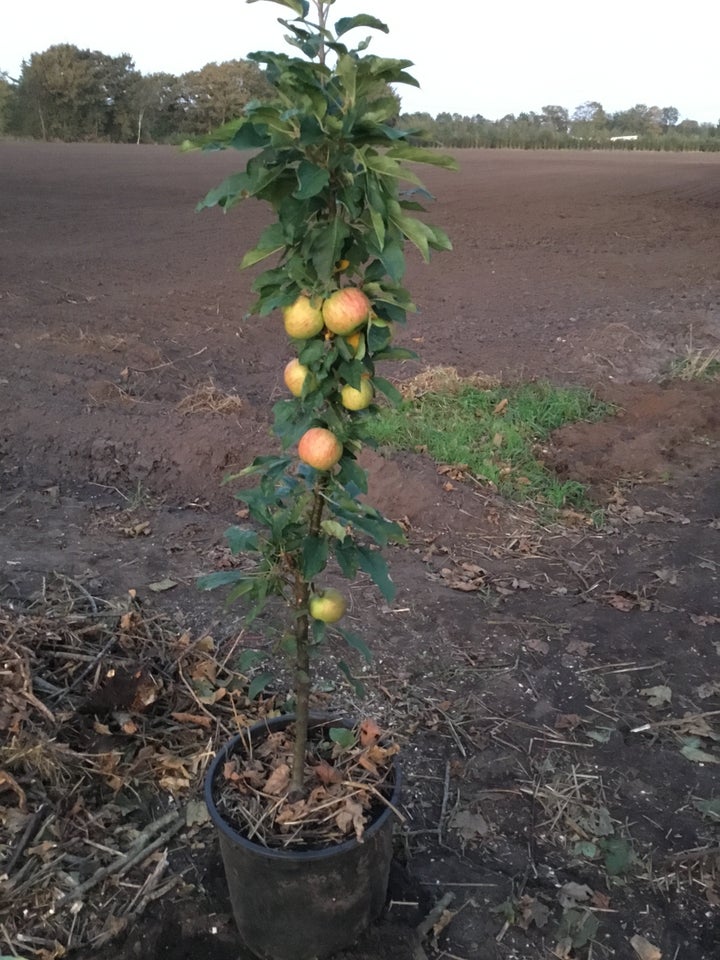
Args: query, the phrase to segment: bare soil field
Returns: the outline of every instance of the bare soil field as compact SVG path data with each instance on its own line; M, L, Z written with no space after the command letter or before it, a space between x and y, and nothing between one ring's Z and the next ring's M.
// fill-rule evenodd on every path
M577 424L556 433L545 456L561 474L587 482L606 515L601 528L576 515L548 519L471 482L449 479L421 454L370 454L371 500L408 529L409 546L389 554L398 599L388 608L362 580L353 587L351 615L377 656L367 674L371 711L401 737L407 784L388 905L383 918L343 960L614 958L714 960L720 952L720 549L720 383L667 380L668 365L687 351L720 349L720 157L673 154L461 151L459 174L428 170L433 220L449 232L455 248L426 266L410 258L407 283L420 309L400 338L421 353L423 365L452 365L462 373L585 384L618 406L617 416L598 424ZM0 709L0 953L36 958L238 958L214 833L193 806L210 752L239 722L273 706L225 701L194 682L259 639L241 631L239 612L193 587L197 576L230 562L221 537L239 509L222 477L269 446L269 402L282 395L281 371L288 356L280 319L249 317L251 276L235 266L269 217L259 205L195 214L196 201L244 160L235 153L183 154L170 148L1 142L0 147L0 642L5 692ZM141 710L134 700L139 676L154 678L157 696ZM111 865L139 843L151 849L121 872ZM327 690L325 707L347 709L347 690ZM126 672L130 691L107 685L113 671ZM445 895L435 928L422 922ZM418 363L393 370L400 379L418 373Z

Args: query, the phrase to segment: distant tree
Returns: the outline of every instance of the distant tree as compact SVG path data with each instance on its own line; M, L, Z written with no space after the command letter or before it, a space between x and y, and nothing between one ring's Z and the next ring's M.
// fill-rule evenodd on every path
M208 63L201 70L188 73L182 77L187 124L193 132L207 132L239 116L249 101L266 97L271 89L263 73L255 62L243 60L232 60L221 63Z
M73 140L114 136L124 99L135 75L132 59L126 54L116 57L110 57L98 51L82 50L71 44L59 44L51 47L41 53L33 53L29 61L23 63L18 85L18 132L47 139Z
M6 134L12 122L12 112L16 97L16 85L11 79L7 73L0 71L0 135Z
M565 107L557 105L547 105L542 107L541 121L550 126L559 133L567 133L569 126L569 115L568 111Z
M663 107L661 111L661 117L660 121L664 132L666 132L677 124L680 116L678 109L671 106L669 107Z
M144 138L155 139L163 139L177 132L184 124L184 115L182 109L182 85L180 79L169 73L157 73L138 77L129 92L127 107L132 132L129 138L140 144Z

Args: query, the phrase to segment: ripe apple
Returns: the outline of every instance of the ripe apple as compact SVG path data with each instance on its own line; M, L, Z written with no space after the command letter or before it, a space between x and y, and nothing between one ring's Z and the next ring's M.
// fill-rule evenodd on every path
M322 311L322 301L318 298L311 299L304 295L300 295L293 304L283 309L283 317L285 329L289 336L296 339L308 339L320 333L324 326Z
M334 623L340 620L346 612L347 604L345 597L341 592L333 588L328 588L314 594L309 601L309 613L314 619L329 623Z
M304 384L309 374L309 368L301 363L297 358L293 358L286 366L284 372L284 381L290 393L297 397L301 396Z
M333 333L346 336L351 334L367 322L371 307L370 302L365 294L357 288L351 287L345 287L337 290L324 301L322 307L322 315L325 324Z
M348 384L344 385L341 390L341 402L346 409L353 411L357 411L365 409L371 404L374 394L374 389L369 379L362 378L359 390Z
M298 452L300 459L310 466L320 470L329 470L339 461L343 453L343 446L339 439L328 429L320 427L313 427L306 431L301 438L298 445Z

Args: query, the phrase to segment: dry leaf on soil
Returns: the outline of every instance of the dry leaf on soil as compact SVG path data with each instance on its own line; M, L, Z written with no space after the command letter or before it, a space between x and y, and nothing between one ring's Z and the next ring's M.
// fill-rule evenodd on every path
M630 943L640 960L662 960L662 951L651 943L646 939L640 935L636 935L631 938Z
M286 791L289 785L290 779L290 768L286 763L281 763L273 771L267 780L264 787L264 792L274 796L278 796Z

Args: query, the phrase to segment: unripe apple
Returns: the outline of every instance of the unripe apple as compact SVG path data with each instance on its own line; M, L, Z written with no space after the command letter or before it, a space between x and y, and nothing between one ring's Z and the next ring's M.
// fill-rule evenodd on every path
M291 394L297 397L301 396L304 384L309 374L309 368L301 363L296 357L288 362L285 368L283 377L286 385Z
M320 427L313 427L306 431L301 438L298 445L298 454L301 460L313 468L320 470L329 470L341 459L343 452L343 446L339 439L328 429Z
M346 336L352 333L367 322L371 307L370 302L365 294L357 288L351 287L345 287L337 290L326 299L322 306L322 315L325 324L333 333Z
M289 336L296 339L308 339L320 333L324 326L322 311L322 301L318 298L311 299L304 295L300 295L293 304L283 309L283 317L285 329Z
M309 613L315 619L327 623L334 623L340 620L346 612L347 604L345 597L341 592L333 588L328 588L313 595L309 602Z
M343 386L341 390L341 402L346 409L353 411L357 411L365 409L371 404L374 394L374 389L369 379L362 378L359 390L348 384Z
M356 353L361 341L362 337L362 333L358 331L344 338L346 343L353 353Z

